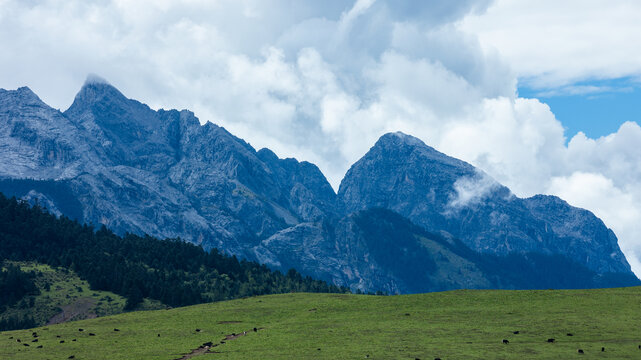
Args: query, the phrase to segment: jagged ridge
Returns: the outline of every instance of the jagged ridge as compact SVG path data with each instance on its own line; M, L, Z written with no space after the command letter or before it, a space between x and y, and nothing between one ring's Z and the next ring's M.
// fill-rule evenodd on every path
M615 234L590 212L574 208L556 197L515 198L509 190L469 164L440 153L414 137L400 133L385 134L364 157L350 168L336 195L316 165L291 159L280 159L267 148L257 152L252 146L212 123L203 124L188 110L153 110L138 101L130 100L106 81L88 80L64 114L47 106L25 87L14 91L0 90L0 178L0 190L46 204L53 212L69 214L69 193L81 208L73 213L80 221L107 225L119 233L129 232L164 237L178 237L210 249L215 247L242 257L259 260L283 271L292 266L307 274L364 290L407 292L467 287L527 287L520 281L499 282L486 268L472 282L453 279L434 285L451 273L462 270L463 261L436 280L433 269L424 268L430 284L424 278L409 279L407 273L386 267L372 252L378 242L394 246L394 242L362 231L363 219L375 216L362 210L377 208L392 210L426 230L448 239L460 239L469 248L492 255L541 253L545 256L563 256L587 268L597 276L612 273L631 275L630 267L619 249ZM52 191L51 183L64 182L64 191ZM434 247L427 247L430 257L434 256ZM479 263L468 256L466 262Z

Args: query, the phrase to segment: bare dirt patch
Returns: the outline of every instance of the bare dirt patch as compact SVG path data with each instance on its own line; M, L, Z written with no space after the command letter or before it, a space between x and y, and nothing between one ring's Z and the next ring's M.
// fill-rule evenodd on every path
M234 333L226 335L224 339L216 343L210 342L205 343L199 347L193 350L188 354L183 355L183 357L174 360L185 360L208 353L217 353L219 352L212 350L216 347L224 345L228 341L234 340L242 336L248 335L252 332L256 332L264 328L255 328L249 331L244 331L240 333Z
M80 298L73 303L68 305L61 306L61 312L57 314L50 318L46 325L50 325L62 323L72 320L89 319L96 318L97 316L94 311L95 305L95 299L89 298Z

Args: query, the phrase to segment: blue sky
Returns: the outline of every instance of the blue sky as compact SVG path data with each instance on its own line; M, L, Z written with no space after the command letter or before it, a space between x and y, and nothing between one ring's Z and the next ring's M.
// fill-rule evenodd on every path
M623 123L627 121L641 122L641 92L638 81L629 78L595 81L581 81L574 84L569 88L551 89L534 89L519 84L518 91L519 96L529 98L537 98L548 105L566 130L568 140L580 131L584 133L591 138L596 138L616 132Z

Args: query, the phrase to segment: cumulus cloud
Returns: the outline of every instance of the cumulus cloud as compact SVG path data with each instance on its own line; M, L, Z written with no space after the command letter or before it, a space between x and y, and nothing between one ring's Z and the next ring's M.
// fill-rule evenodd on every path
M517 0L497 0L485 14L467 17L458 25L462 30L470 33L477 34L484 49L498 51L513 67L518 76L530 86L541 88L555 87L570 84L578 80L629 77L638 77L641 73L641 45L638 40L638 35L641 31L641 6L637 1L573 0L560 1L548 0L527 1Z
M616 186L613 180L600 173L595 173L576 171L570 175L551 178L548 191L561 197L573 205L583 208L590 209L609 226L614 229L619 239L619 244L637 275L641 269L641 250L637 241L641 236L641 226L639 222L641 218L641 208L639 204L641 200L641 189L631 184L626 185L621 188Z
M501 186L495 180L483 172L479 170L475 176L467 176L457 179L453 185L454 191L451 195L448 207L453 211L466 207L472 206L481 202L486 197Z
M534 2L526 4L500 0L493 7L488 0L449 1L333 0L322 1L276 0L191 0L179 3L167 0L40 1L0 0L0 87L11 88L27 85L53 106L66 109L88 73L99 73L126 95L158 108L189 108L205 121L218 123L257 147L269 147L282 157L292 157L317 163L336 189L346 170L385 132L402 131L418 137L443 152L472 163L520 196L547 193L559 195L573 204L593 211L615 230L636 272L641 275L641 231L634 225L641 222L641 151L641 128L634 122L625 123L617 133L595 140L580 133L566 143L563 126L540 100L518 98L515 86L519 78L544 87L561 84L571 91L589 93L600 89L572 87L573 78L639 75L641 63L636 39L641 7L631 2L597 7L569 2ZM487 189L489 183L460 181L455 204L469 204ZM555 30L555 37L541 32L541 18ZM617 22L611 24L603 12L616 15Z

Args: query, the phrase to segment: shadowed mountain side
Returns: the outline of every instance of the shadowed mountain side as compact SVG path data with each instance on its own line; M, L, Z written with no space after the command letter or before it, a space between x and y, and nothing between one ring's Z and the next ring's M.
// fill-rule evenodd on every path
M0 92L0 190L88 224L105 225L118 234L147 234L162 238L176 238L267 264L282 271L293 267L307 274L366 291L415 292L468 287L526 288L596 286L597 277L604 287L619 283L620 276L634 277L613 232L590 212L572 207L556 197L540 196L520 200L507 189L471 165L438 152L416 138L400 133L385 134L347 173L337 195L315 164L280 158L269 149L255 150L251 145L211 122L204 125L188 110L156 110L129 98L103 80L89 77L69 109L63 113L44 104L29 88ZM548 279L527 277L538 265L550 270ZM573 269L576 279L559 271ZM573 265L585 266L592 275Z
M515 196L506 188L481 171L464 162L441 153L414 137L400 133L385 134L348 172L340 185L338 196L348 212L377 207L389 209L402 215L431 232L446 232L459 239L472 249L483 253L502 255L533 252L564 255L600 274L610 272L632 274L630 267L619 247L616 237L598 218L588 211L572 207L562 200L552 196L538 196L527 199L521 199Z
M281 160L267 150L257 153L250 145L210 122L202 126L190 111L154 111L145 105L127 98L107 82L91 80L85 83L69 109L63 114L43 103L27 88L0 92L0 116L4 120L0 125L0 147L6 150L1 155L3 166L1 177L31 184L32 180L53 181L67 180L69 189L81 207L72 215L85 222L108 225L120 234L127 232L165 237L178 237L202 245L207 249L217 247L234 254L243 255L246 247L285 228L303 221L315 221L333 214L335 192L315 165L290 159ZM50 208L55 209L60 199L45 191L35 195ZM32 190L23 185L18 187L25 191L15 195L26 196ZM56 149L64 149L64 155L57 155ZM0 186L3 191L16 190Z
M363 291L376 289L391 293L416 293L466 288L471 289L503 288L511 289L593 288L614 284L618 286L631 286L641 284L633 275L621 273L600 275L567 257L533 252L504 255L481 254L470 249L459 240L430 233L398 214L388 210L378 208L356 212L344 218L334 227L324 224L303 224L277 233L254 248L256 258L272 267L284 270L294 266L305 274Z

